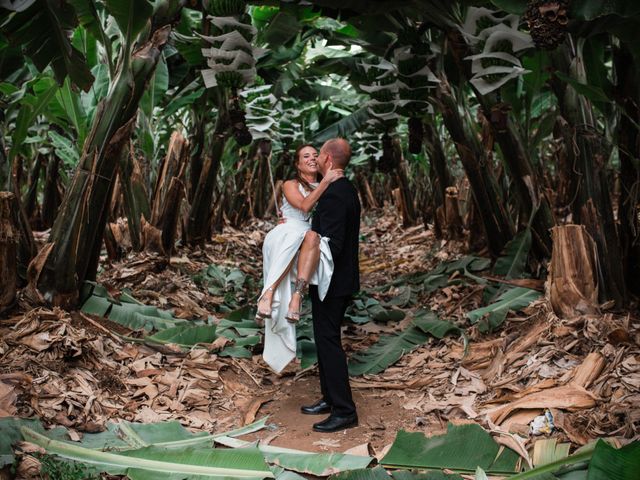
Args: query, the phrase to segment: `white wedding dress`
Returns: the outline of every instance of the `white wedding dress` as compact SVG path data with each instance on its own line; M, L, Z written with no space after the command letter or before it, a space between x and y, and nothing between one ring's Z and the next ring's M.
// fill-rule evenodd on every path
M295 208L284 197L281 211L285 222L276 226L266 235L263 246L263 289L261 295L282 276L290 264L292 267L273 293L272 316L265 321L265 337L263 357L271 369L277 373L281 372L296 355L296 327L285 319L297 274L297 263L299 251L306 232L311 229L310 219L311 215ZM326 295L333 271L333 262L327 237L322 237L320 244L320 259L319 264L309 283L318 286L318 294L322 301ZM300 184L299 190L303 196L309 195Z

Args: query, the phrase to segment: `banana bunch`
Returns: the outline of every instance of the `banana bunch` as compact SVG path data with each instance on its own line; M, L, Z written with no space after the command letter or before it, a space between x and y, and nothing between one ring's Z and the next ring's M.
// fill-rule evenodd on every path
M259 85L243 91L241 94L245 102L246 116L246 122L250 132L254 139L264 138L273 139L277 136L278 120L281 113L279 110L279 101L271 92L272 85Z
M403 104L401 112L405 115L410 116L423 114L430 109L428 101L431 90L439 81L430 68L430 64L436 55L431 49L430 44L423 39L416 38L393 51L393 61L398 72L399 88L399 97L401 101L407 101Z
M246 3L241 0L209 0L208 11L212 14L208 17L211 23L211 36L200 36L211 47L202 49L203 56L207 59L208 69L201 70L206 88L218 86L230 89L235 95L235 91L245 86L253 83L256 75L255 62L255 56L259 49L253 48L252 43L256 34L256 29L251 24L251 17L245 13Z
M530 72L523 68L520 60L517 56L520 52L534 46L531 36L524 32L517 30L521 19L516 15L503 15L485 8L470 7L467 12L465 23L460 28L462 34L468 44L473 48L481 52L465 58L473 63L471 68L473 75L471 82L482 95L497 89L512 79Z
M370 123L375 124L380 123L395 126L396 120L399 116L396 111L400 103L399 94L399 85L396 68L394 64L383 59L379 59L378 63L370 63L366 61L362 61L359 68L364 71L364 76L367 80L368 84L360 83L359 88L370 95L371 99L367 104L369 112L372 117Z

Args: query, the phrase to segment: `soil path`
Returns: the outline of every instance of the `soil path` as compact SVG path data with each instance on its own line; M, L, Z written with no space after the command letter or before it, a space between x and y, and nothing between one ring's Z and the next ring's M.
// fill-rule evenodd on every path
M403 408L402 404L406 400L401 392L388 391L380 389L353 389L353 396L358 409L359 423L358 427L327 434L312 431L312 425L327 416L304 415L300 411L300 406L313 403L320 397L318 371L313 372L298 379L281 379L281 383L275 385L280 389L275 399L265 404L259 411L259 417L269 414L271 427L246 438L251 440L272 438L270 444L295 449L320 452L325 451L343 451L364 444L369 443L375 453L379 453L388 445L392 443L399 429L428 432L425 427L416 425L416 412Z

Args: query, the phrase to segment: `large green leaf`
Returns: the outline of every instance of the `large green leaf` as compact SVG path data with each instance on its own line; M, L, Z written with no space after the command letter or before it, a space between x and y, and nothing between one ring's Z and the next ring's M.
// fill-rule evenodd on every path
M378 342L365 350L358 352L351 356L349 363L349 374L355 376L366 374L375 374L383 371L388 367L396 362L405 354L413 350L427 341L430 336L415 325L411 325L400 333L381 336Z
M20 102L20 109L17 116L15 128L12 135L12 146L9 153L9 159L13 158L18 152L23 143L27 137L29 128L32 126L38 116L42 114L49 104L58 90L58 87L52 79L47 77L36 80L33 84L34 95L25 95Z
M83 150L82 149L88 128L86 112L78 94L72 90L70 79L66 79L63 85L56 94L56 98L63 110L71 126L74 127L77 135L76 140L79 152Z
M459 334L463 332L461 328L448 321L440 320L434 312L424 312L422 313L417 313L413 323L424 332L429 334L439 339L443 338L450 333L455 333Z
M331 480L392 480L389 475L385 470L385 469L379 466L377 466L371 469L363 469L351 470L344 472L339 473L331 477Z
M483 321L480 325L480 330L484 332L489 331L494 329L502 323L506 317L508 311L512 310L516 311L527 306L532 302L540 297L540 293L534 290L520 287L516 287L506 291L497 298L496 302L484 307L468 312L466 315L473 324ZM483 318L486 314L487 318Z
M464 472L475 472L478 466L489 473L502 474L515 473L518 455L510 449L502 449L483 428L476 424L457 425L448 424L446 434L428 437L419 432L408 432L400 430L390 450L380 462L383 466L395 468L448 469Z
M525 12L527 5L527 0L491 0L491 2L500 9L508 13L516 14L521 15Z
M153 445L159 447L170 449L182 449L186 447L212 448L217 437L231 438L255 432L265 428L267 417L246 426L212 435L202 432L193 433L184 428L179 422L173 421L145 424L122 421L117 423L107 422L105 431L97 433L85 433L79 443L83 448L113 452L136 449ZM14 462L13 446L23 439L21 428L26 427L47 437L52 440L69 440L69 433L67 429L62 427L46 430L38 420L10 417L0 418L0 468Z
M268 468L260 451L254 448L228 450L190 447L180 449L152 446L119 452L106 452L93 450L68 442L53 440L27 427L21 427L24 439L43 447L49 454L95 466L101 471L116 474L127 474L130 468L136 472L158 472L162 474L180 474L179 478L195 478L194 475L213 477L227 476L241 478L273 478L274 476Z
M640 473L640 441L637 440L617 450L602 440L598 440L589 467L587 480L637 480Z
M157 66L145 92L140 102L140 107L147 117L151 118L153 113L153 108L158 105L167 91L169 86L169 73L166 60L162 55L158 62Z
M178 325L174 327L162 330L153 335L145 338L148 340L160 343L174 343L183 346L193 346L199 344L210 344L217 338L215 325L192 325L187 323Z
M441 472L433 472L419 473L411 472L404 470L399 470L392 473L393 479L396 480L463 480L463 477L457 474L449 474Z
M287 11L280 11L272 18L267 28L262 33L262 38L273 47L277 47L286 44L296 36L300 30L300 25L295 15Z
M343 471L359 469L367 467L373 459L372 457L339 453L315 453L267 445L259 445L258 447L269 463L275 464L286 469L318 476L325 476ZM245 448L249 446L250 442L224 436L220 436L216 438L216 442L229 447L236 448Z
M79 23L92 35L94 39L99 40L106 52L106 59L110 70L113 70L112 59L112 43L105 33L100 16L97 10L95 0L68 0L70 4L74 6ZM90 65L96 65L92 63Z
M332 125L315 134L313 141L315 143L321 143L331 138L340 137L347 138L355 132L363 128L367 121L371 118L367 107L363 107L348 115L341 119Z
M532 242L532 238L531 229L528 227L514 237L511 241L507 243L499 258L497 259L493 269L494 274L501 275L508 279L521 278L525 270L528 257Z
M141 304L128 298L126 294L121 295L121 304L106 296L106 291L95 289L83 304L81 309L86 313L102 316L129 328L133 330L158 331L169 329L179 326L188 327L193 327L193 323L183 319L174 318L171 312L159 309L155 307ZM208 336L202 331L194 330L189 333L185 333L185 337L204 338ZM178 334L175 330L168 335Z
M75 10L71 5L64 1L52 0L37 0L26 9L15 13L3 26L3 32L14 46L22 46L24 53L31 58L39 71L43 71L48 65L52 67L57 82L61 85L68 75L76 85L88 92L93 79L82 53L71 44L68 32L72 31L78 23ZM5 8L10 8L9 4L4 4Z
M576 92L584 96L590 100L597 103L599 102L604 103L612 101L600 87L582 83L575 79L559 71L554 72L554 74L563 81L567 83L576 90Z
M153 5L147 0L105 0L105 4L108 11L114 18L127 42L131 42L139 32L143 29L153 12Z

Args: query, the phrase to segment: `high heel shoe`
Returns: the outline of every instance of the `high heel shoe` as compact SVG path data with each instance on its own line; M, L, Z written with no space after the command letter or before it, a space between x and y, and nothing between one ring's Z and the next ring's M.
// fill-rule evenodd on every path
M266 311L261 311L260 308L260 302L265 299L264 294L258 301L257 310L255 318L257 324L258 323L261 327L264 323L264 320L271 317L271 310L270 308L268 312ZM272 296L274 291L273 287L270 287L266 290L270 292Z
M297 294L300 296L300 302L298 310L294 311L290 309L286 312L285 318L289 323L293 324L297 323L300 319L301 315L302 303L304 295L303 291L307 284L307 282L303 279L298 279L295 284L295 289L292 295Z

